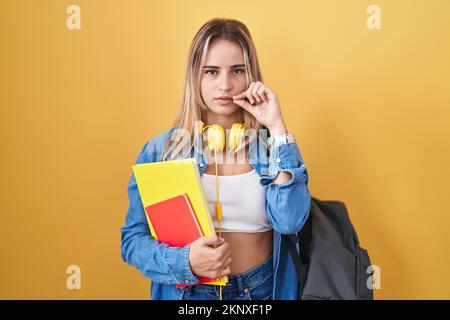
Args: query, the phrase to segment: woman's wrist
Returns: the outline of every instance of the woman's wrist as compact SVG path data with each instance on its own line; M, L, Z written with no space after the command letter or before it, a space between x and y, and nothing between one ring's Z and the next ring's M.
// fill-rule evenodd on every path
M288 132L286 127L284 123L284 122L282 123L277 125L273 127L268 128L269 132L271 136L278 136L286 134Z

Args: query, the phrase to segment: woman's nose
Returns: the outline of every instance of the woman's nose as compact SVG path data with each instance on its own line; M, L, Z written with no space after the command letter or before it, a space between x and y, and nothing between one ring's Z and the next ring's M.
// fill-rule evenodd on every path
M228 74L225 73L220 77L219 82L220 82L219 85L220 89L226 91L226 90L230 90L232 86L232 83L231 78Z

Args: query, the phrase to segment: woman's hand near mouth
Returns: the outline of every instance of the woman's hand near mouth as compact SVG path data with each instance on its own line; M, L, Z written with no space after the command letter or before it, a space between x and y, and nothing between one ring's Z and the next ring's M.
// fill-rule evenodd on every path
M232 97L233 102L246 110L255 117L258 122L267 127L272 135L283 134L287 132L284 120L282 116L278 98L275 92L270 89L260 81L252 82L248 89L245 91ZM248 99L249 103L244 99Z

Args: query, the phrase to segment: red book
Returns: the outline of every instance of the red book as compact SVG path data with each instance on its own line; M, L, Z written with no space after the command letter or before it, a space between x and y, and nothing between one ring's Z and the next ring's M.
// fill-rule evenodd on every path
M152 225L159 241L168 245L178 247L182 247L196 240L203 235L202 230L187 194L185 193L148 206L144 208ZM192 284L177 284L177 288L193 285L215 281L217 279L198 276L199 282Z

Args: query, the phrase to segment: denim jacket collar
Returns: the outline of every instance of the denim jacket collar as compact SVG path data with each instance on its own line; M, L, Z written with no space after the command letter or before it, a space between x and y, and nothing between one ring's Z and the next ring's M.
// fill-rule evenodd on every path
M259 131L257 137L253 139L249 143L248 158L249 162L254 169L258 172L260 176L267 176L269 171L269 158L267 146L268 129L264 126L261 125L258 131ZM208 165L205 154L203 151L202 141L199 137L197 140L196 138L193 146L190 151L190 157L195 158L199 171L202 176L206 169ZM179 124L172 129L174 130L180 127Z

